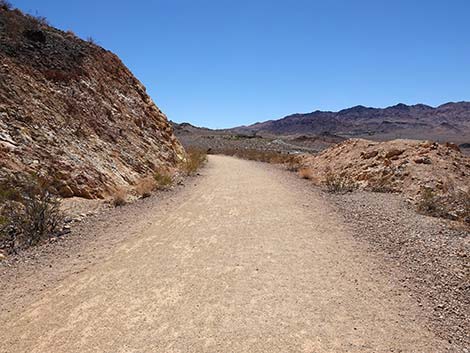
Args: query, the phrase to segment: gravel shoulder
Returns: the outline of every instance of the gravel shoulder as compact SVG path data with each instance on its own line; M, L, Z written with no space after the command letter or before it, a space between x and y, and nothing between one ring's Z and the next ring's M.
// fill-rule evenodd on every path
M405 201L401 195L365 192L355 192L344 195L323 194L324 199L336 209L357 239L366 242L372 252L383 258L384 262L382 267L386 276L393 276L405 288L409 289L415 299L423 309L432 325L435 332L441 337L462 347L470 347L470 235L467 229L457 223L418 214L409 203Z
M190 181L187 187L161 198L151 198L120 209L111 210L87 220L64 241L48 245L37 252L25 253L19 261L0 271L0 352L222 352L462 352L461 346L437 336L427 318L426 308L420 306L412 291L384 270L383 257L371 251L366 243L354 236L355 231L337 208L318 191L295 176L268 165L220 156L211 156L202 177Z

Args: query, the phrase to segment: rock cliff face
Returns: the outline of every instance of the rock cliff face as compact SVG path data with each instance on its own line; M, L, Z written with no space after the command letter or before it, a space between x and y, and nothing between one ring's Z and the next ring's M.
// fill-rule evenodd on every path
M101 48L89 41L83 41L70 32L66 33L48 26L44 20L26 15L17 10L11 11L0 8L0 178L14 174L36 173L56 182L63 197L78 196L88 198L98 198L105 197L116 188L132 184L143 176L162 169L169 170L175 168L184 156L184 150L173 134L172 128L167 119L146 93L145 88L114 54Z

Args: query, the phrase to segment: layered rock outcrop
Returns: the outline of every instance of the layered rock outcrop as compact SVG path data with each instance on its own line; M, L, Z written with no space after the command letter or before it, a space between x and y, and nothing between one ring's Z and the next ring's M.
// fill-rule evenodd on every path
M70 32L65 33L47 25L44 20L26 15L17 10L11 11L0 8L0 178L15 174L39 174L55 182L62 196L78 196L88 198L104 198L117 188L135 183L138 179L155 171L174 169L184 157L184 150L173 134L173 130L166 117L147 94L145 88L123 64L117 56L88 41L83 41Z

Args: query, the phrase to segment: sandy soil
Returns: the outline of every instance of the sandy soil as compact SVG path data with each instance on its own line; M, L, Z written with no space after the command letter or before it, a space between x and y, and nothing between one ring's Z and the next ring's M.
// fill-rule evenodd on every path
M221 156L210 156L210 160L200 179L163 203L148 201L118 210L84 226L94 240L71 249L72 253L51 260L34 272L27 264L3 272L0 293L0 352L288 352L446 352L452 349L427 329L422 310L408 292L380 271L380 261L355 239L334 209L305 187L286 183L285 173L270 166Z

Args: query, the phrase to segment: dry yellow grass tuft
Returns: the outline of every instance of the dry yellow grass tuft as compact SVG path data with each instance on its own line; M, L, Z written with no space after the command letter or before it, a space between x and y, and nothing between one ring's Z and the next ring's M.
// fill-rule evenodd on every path
M186 161L184 162L183 169L187 175L193 175L206 163L207 159L207 154L204 150L200 149L192 148L188 148L186 151Z
M142 179L136 184L135 188L136 192L140 197L145 198L150 197L153 191L155 190L156 186L156 182L154 178L150 177L147 177Z
M299 176L303 179L311 180L313 177L313 173L311 169L309 168L300 168L298 172Z
M115 207L119 207L123 206L127 204L127 191L123 188L118 188L114 193L112 197L112 205Z
M156 184L156 188L162 190L169 188L172 184L173 183L173 179L171 175L165 172L155 172L154 176L154 180Z

